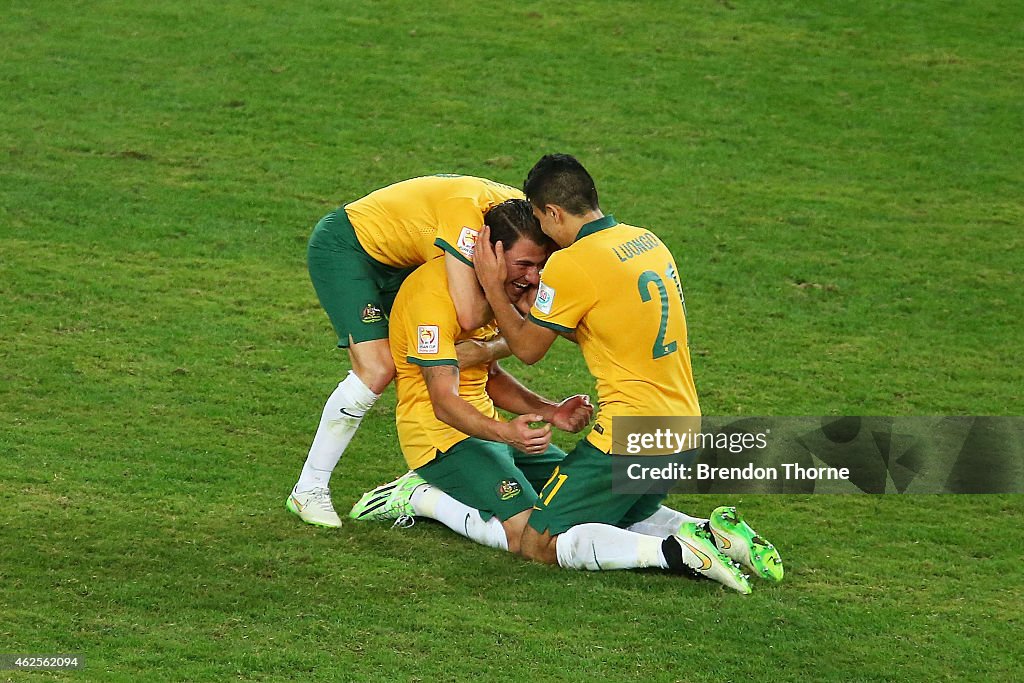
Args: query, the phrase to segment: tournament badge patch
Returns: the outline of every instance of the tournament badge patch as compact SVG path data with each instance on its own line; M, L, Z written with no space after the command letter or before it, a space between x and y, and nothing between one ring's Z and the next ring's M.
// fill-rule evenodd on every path
M369 324L380 322L383 318L383 314L380 308L378 308L374 303L367 303L362 312L361 319L362 323Z
M497 489L497 496L503 501L507 501L522 493L522 486L515 480L502 480Z
M468 259L472 261L478 236L478 232L469 227L463 227L457 241L456 247L460 253Z
M439 350L438 335L439 329L437 325L420 325L417 329L417 352L420 354L437 354Z
M537 294L534 305L543 313L550 314L555 294L554 289L541 282L539 285Z

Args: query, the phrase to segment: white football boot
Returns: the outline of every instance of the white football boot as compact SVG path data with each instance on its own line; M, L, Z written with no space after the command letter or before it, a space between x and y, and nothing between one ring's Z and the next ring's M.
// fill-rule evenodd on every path
M333 506L329 488L319 487L308 491L301 492L293 491L286 502L286 508L305 522L312 525L331 528L341 527L342 523Z

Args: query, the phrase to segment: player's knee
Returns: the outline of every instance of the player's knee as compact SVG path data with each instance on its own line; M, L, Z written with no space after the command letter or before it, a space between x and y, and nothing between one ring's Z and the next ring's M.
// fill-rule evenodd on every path
M376 341L354 344L350 348L350 355L353 371L370 390L378 394L382 393L395 377L396 371L387 340L374 340Z
M502 525L505 531L508 551L515 554L520 554L522 537L525 529L527 526L526 522L528 517L521 513L503 522Z
M553 565L557 563L556 542L558 536L551 536L548 532L540 533L528 525L524 529L521 539L519 554L529 560Z
M364 379L364 382L374 393L381 394L394 379L396 374L396 370L392 360L388 356L386 365L382 365L376 366L370 374L368 380Z

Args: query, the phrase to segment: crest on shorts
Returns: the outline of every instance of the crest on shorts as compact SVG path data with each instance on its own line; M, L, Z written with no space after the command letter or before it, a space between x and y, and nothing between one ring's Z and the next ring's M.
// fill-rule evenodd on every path
M506 480L501 481L497 488L497 496L503 501L507 501L522 493L522 486L515 480Z
M361 317L361 321L365 324L370 324L380 322L383 318L383 314L380 308L371 302L372 303L367 303L362 312Z

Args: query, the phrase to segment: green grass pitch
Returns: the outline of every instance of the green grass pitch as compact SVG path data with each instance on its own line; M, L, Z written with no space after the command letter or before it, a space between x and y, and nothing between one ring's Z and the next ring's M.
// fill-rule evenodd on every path
M0 32L0 653L79 653L87 658L84 670L47 673L0 671L0 681L564 681L1020 681L1024 510L1021 496L748 496L735 501L784 554L788 579L746 597L655 572L576 573L535 565L477 546L429 522L399 532L368 523L330 531L305 527L283 509L327 394L347 368L305 274L304 245L316 219L339 204L401 178L446 171L482 175L517 186L540 154L559 150L576 154L596 177L604 211L659 232L677 256L686 293L695 375L705 413L722 415L1014 415L1022 411L1023 268L1024 6L1017 2L732 2L416 3L404 1L47 2L7 0ZM365 422L331 483L339 509L403 470L393 424L393 388ZM562 342L537 367L508 366L529 384L554 397L594 388L576 349ZM725 500L679 495L675 507L703 514Z

